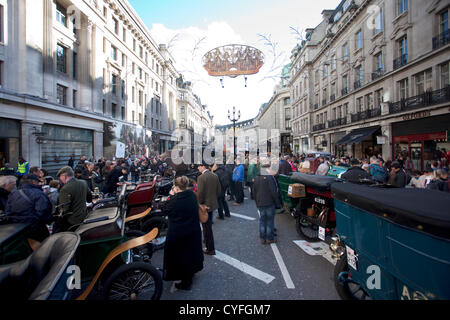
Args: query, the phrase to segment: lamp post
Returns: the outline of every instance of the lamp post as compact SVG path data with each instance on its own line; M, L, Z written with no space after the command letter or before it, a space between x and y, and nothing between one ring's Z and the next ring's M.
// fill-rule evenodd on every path
M240 110L238 110L238 115L236 119L236 109L233 105L233 115L231 118L231 113L229 109L228 112L228 119L233 122L233 136L234 154L234 161L236 158L236 137L235 133L236 129L236 122L240 120L241 117Z

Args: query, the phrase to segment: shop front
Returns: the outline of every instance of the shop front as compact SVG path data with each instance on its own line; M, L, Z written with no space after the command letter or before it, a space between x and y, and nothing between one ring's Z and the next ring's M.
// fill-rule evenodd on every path
M346 155L347 151L346 145L342 145L342 144L337 145L336 143L343 138L346 134L345 130L344 132L342 132L332 133L330 136L331 139L332 153L338 157L342 157Z
M16 166L17 164L20 151L20 122L15 120L0 118L0 168L4 166L5 163L9 163L11 168Z
M305 153L305 154L309 151L310 147L309 141L309 137L302 137L301 142L301 153Z
M374 126L372 127L367 127L356 129L352 131L341 139L336 142L336 148L338 148L343 155L347 155L348 150L349 149L345 150L346 146L351 145L352 156L358 159L367 159L371 157L382 153L382 145L378 144L377 136L381 136L381 126Z
M432 161L440 161L438 150L446 149L446 151L450 150L450 142L449 138L450 126L450 114L428 117L422 119L408 120L392 124L393 144L393 153L394 157L400 156L409 157L414 166L414 169L422 171L431 166ZM427 116L431 114L427 112L420 115ZM415 118L407 115L404 119Z
M51 176L54 176L58 170L67 165L71 155L75 161L84 155L89 159L93 156L93 131L89 130L52 125L46 124L42 126L43 137L41 149L42 155L42 168L47 170Z

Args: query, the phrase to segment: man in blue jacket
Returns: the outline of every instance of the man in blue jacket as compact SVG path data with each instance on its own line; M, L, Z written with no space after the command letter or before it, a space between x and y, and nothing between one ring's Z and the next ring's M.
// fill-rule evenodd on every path
M235 194L235 198L236 202L232 204L236 206L242 205L244 201L244 193L243 188L244 178L244 174L245 170L243 165L238 157L237 159L236 157L236 167L233 172L232 180L234 185Z
M32 224L31 239L41 242L50 235L46 226L53 221L52 210L52 206L48 198L41 189L39 179L36 175L30 174L24 176L21 180L20 188L17 190L12 192L9 196L5 211L9 221L13 223L28 223Z

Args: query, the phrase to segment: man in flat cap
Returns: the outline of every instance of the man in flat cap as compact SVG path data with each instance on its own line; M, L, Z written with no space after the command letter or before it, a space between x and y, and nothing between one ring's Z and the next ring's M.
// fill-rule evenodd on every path
M74 176L74 172L72 168L67 166L59 170L57 176L63 186L60 191L58 200L58 204L63 206L64 213L71 213L56 224L56 232L61 232L69 230L73 226L81 224L88 214L86 203L92 202L92 194L88 187L86 181L77 179Z

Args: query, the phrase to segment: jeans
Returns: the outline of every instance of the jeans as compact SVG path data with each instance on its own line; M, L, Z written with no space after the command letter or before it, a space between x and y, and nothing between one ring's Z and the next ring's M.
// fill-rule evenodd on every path
M229 217L230 216L230 212L227 201L226 201L225 197L225 193L223 193L218 199L218 203L219 207L218 210L218 214L220 218L223 218L225 212L225 216Z
M272 206L264 207L257 207L260 212L260 238L269 241L274 240L274 223L275 211L275 207L273 204Z

